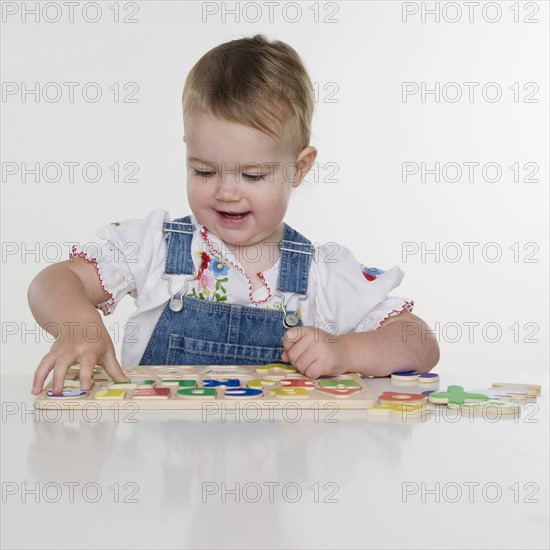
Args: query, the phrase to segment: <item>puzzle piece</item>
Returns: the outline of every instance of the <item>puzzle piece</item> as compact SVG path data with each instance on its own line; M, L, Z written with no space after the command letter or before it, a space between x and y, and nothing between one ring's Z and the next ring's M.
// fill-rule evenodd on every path
M448 404L448 408L459 409L466 411L482 412L487 415L514 414L520 415L521 411L521 407L519 403L515 402L507 402L495 400L486 400L488 401L476 402L468 402L460 404L450 403Z
M249 388L258 389L262 389L267 386L272 386L276 384L276 380L264 379L255 379L247 381L247 385Z
M216 398L216 393L217 393L215 388L186 388L177 390L176 394L177 396L185 399L208 400L212 400Z
M165 385L177 386L179 388L195 388L197 385L197 381L192 379L165 379L167 380L162 380L162 384Z
M233 387L240 387L240 380L236 379L209 379L207 380L203 380L203 387L207 388L211 388L220 386Z
M308 391L302 388L280 388L276 389L269 390L269 393L279 399L309 399L310 395Z
M338 389L361 388L360 384L356 380L343 378L331 378L327 379L319 379L319 386L323 388Z
M138 388L132 393L131 398L136 399L169 399L171 392L170 388Z
M259 389L247 388L229 388L225 391L224 396L225 398L234 399L251 399L259 397L263 394L263 391Z
M472 391L481 393L488 396L489 400L508 401L524 401L524 400L536 398L537 397L530 397L527 393L523 392L497 389L492 388L490 389L477 389Z
M501 390L505 390L518 391L526 393L530 397L537 397L541 392L541 385L527 384L503 383L493 383L491 387Z
M319 386L315 390L321 393L330 395L338 399L346 399L357 393L363 392L363 389L358 381L345 376L335 378L323 378L318 381Z
M63 388L80 388L80 380L69 380L65 379ZM92 381L90 386L90 390L94 385L94 382Z
M256 372L261 373L267 373L274 374L281 373L279 374L296 373L298 369L283 364L271 363L272 364L267 364L256 368Z
M291 378L285 378L280 380L281 386L286 387L303 388L313 390L315 389L314 381L309 379Z
M426 402L427 398L425 395L419 394L410 393L388 392L383 392L379 397L378 401L380 405L389 404L417 403L418 404Z
M362 387L354 388L330 388L316 387L316 391L323 394L327 394L339 399L344 398L348 398L356 393L360 393L364 391Z
M486 401L489 399L487 395L483 394L465 392L463 387L453 385L447 387L447 392L433 392L428 396L428 400L433 403L440 404L446 404L450 403L457 404L461 404L468 402Z
M138 387L154 387L156 384L156 380L149 379L145 378L131 378L131 382L135 382L136 383Z
M54 394L50 389L46 394L46 396L51 399L77 399L82 398L88 396L88 391L83 391L78 388L63 388L62 393L60 394Z
M109 389L97 391L95 395L95 399L109 399L113 400L120 399L124 399L127 393L125 389Z
M408 382L412 383L416 382L421 383L434 383L439 382L439 375L435 373L419 373L415 371L407 371L403 372L397 372L392 374L391 377L392 381L399 382Z

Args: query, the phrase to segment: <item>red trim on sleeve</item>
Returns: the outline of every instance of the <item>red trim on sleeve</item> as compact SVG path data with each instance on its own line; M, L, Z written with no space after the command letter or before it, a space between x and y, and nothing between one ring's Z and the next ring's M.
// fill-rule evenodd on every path
M398 314L402 313L405 308L411 313L414 307L414 300L409 301L405 301L401 309L402 310L392 310L385 318L380 321L379 322L378 328L389 318Z
M112 312L107 311L107 308L111 307L115 304L115 300L112 293L109 292L105 287L95 258L88 258L86 252L82 252L76 253L76 245L73 245L69 257L71 259L75 257L81 257L87 261L93 263L102 289L109 295L108 302L107 304L93 306L102 312L104 316L110 315Z

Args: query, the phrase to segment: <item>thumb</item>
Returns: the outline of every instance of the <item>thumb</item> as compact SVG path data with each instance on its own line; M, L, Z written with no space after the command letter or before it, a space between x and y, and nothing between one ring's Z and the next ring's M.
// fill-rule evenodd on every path
M302 335L302 332L299 327L293 327L286 331L283 337L283 349L287 350L291 349L294 344L299 341Z

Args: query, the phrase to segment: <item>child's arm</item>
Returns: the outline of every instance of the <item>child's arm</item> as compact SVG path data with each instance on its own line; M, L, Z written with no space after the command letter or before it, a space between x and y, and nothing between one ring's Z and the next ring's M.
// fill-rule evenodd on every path
M377 330L333 336L317 328L311 327L295 327L287 331L283 339L284 351L281 360L289 361L308 377L315 378L325 375L336 375L348 372L355 372L372 376L387 376L394 372L410 370L421 372L428 372L439 362L439 347L432 332L423 320L409 312L405 311L388 319Z
M49 353L44 356L35 372L32 393L37 394L41 391L49 372L54 369L52 392L60 394L68 368L75 363L80 363L80 373L81 389L86 390L90 388L93 367L97 364L102 365L114 380L126 380L115 355L114 346L95 306L104 302L111 296L103 290L93 263L78 257L75 258L49 266L40 272L32 281L28 290L28 301L32 313L37 322L56 339Z

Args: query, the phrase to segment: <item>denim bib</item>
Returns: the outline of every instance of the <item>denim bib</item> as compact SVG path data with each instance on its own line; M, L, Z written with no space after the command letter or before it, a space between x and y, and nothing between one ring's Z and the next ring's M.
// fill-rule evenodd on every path
M281 299L281 310L267 309L250 306L207 301L185 295L186 289L173 295L171 289L171 279L166 275L189 274L188 283L195 279L191 250L192 239L195 228L191 221L191 215L163 223L167 253L163 278L166 279L171 298L167 303L155 327L139 365L254 365L281 362L283 335L289 327L303 324L297 313L301 301L307 299L308 278L313 252L313 246L310 241L285 223L283 239L279 245L280 259L276 293ZM288 312L282 292L291 292L299 295L295 310Z

